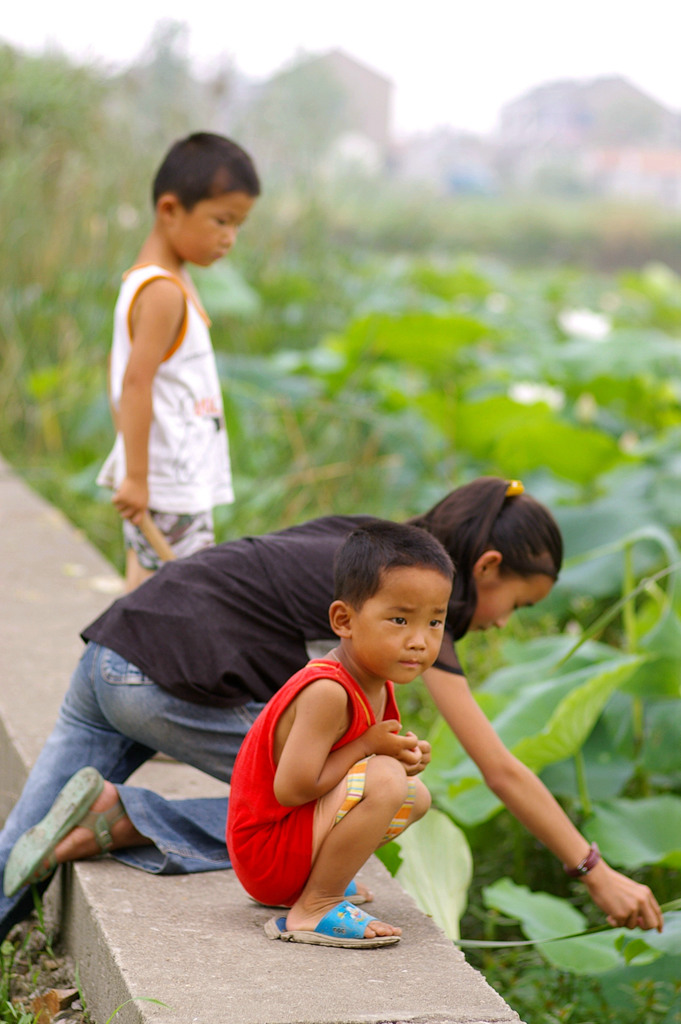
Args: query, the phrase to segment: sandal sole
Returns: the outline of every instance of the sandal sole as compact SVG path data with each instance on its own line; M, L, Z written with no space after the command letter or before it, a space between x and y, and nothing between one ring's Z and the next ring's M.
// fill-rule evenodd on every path
M23 834L16 842L10 854L4 873L4 892L9 898L32 881L33 877L61 840L79 823L103 789L104 779L94 767L85 767L76 773L63 787L49 811L42 820Z
M376 948L397 944L400 940L401 936L378 936L370 938L359 938L339 937L322 934L311 931L283 931L279 929L276 918L272 918L264 924L264 929L268 938L305 944L349 948Z

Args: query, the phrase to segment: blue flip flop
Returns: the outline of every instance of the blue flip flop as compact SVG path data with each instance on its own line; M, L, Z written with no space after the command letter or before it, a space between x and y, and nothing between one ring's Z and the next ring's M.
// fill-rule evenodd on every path
M95 832L100 849L104 851L111 845L110 830L113 823L125 813L119 803L100 815L89 814L89 809L104 787L104 779L94 767L83 767L63 787L46 816L18 839L10 854L5 868L3 884L5 896L11 897L24 886L46 879L56 868L55 849L59 842L75 827L81 824Z
M338 904L323 917L313 931L288 930L285 917L273 918L266 922L264 929L268 938L307 944L352 948L374 948L395 944L401 940L399 935L378 936L365 938L364 933L367 923L377 919L344 900Z

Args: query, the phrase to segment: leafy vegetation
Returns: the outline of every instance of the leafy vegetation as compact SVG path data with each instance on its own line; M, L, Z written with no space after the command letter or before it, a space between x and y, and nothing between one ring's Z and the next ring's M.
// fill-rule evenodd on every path
M678 217L625 208L499 206L489 202L447 200L399 183L316 173L310 137L300 141L304 164L268 184L268 159L261 162L266 190L228 263L195 276L213 319L234 463L237 503L218 512L219 538L278 528L316 514L363 511L399 519L423 510L454 486L482 473L517 478L554 510L565 535L568 563L551 597L500 635L467 637L460 649L480 703L510 747L542 777L590 839L597 839L610 863L651 884L662 902L677 898L681 851L681 596L679 592L681 480L681 291ZM167 32L157 39L141 66L113 80L53 56L35 58L0 49L0 207L4 232L0 294L0 418L3 454L121 567L120 523L94 478L112 439L105 389L111 315L120 273L132 261L148 223L148 180L171 136L200 126L242 133L217 117L211 83L194 83ZM405 698L405 717L435 749L429 780L441 816L431 822L475 867L460 933L468 939L524 940L602 923L581 889L498 804L416 685ZM678 912L670 911L663 937L608 932L569 942L468 953L521 1015L537 1024L610 1020L670 1024L679 1019L681 958ZM277 108L282 119L296 98L291 87ZM3 946L5 987L13 953Z

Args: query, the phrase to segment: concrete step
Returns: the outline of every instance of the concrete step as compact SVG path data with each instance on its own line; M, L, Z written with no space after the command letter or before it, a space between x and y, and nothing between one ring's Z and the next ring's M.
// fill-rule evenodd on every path
M60 869L47 897L51 912L60 916L65 944L78 965L81 983L92 1017L101 1024L123 1003L132 999L115 1017L116 1024L410 1024L516 1024L520 1019L374 858L360 876L373 888L381 915L403 926L403 939L397 946L368 951L303 946L266 940L262 926L272 912L251 902L231 871L174 877L150 876L105 858ZM5 584L0 590L0 662L4 670L0 698L0 820L7 813L52 726L60 702L83 646L77 635L118 593L121 583L108 564L60 513L33 493L8 466L0 461L0 554ZM156 758L135 773L134 782L171 796L220 795L226 787L195 770Z

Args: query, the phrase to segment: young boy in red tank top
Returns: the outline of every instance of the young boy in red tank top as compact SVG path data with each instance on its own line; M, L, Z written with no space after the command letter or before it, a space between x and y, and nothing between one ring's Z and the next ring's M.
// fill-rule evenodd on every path
M430 746L410 732L402 736L393 686L410 682L433 663L439 652L453 575L452 563L443 547L427 532L411 525L375 522L352 532L339 551L335 569L335 598L329 609L330 623L341 643L325 658L313 661L289 680L264 708L242 745L233 770L227 826L227 843L234 869L248 893L261 903L289 907L287 916L271 919L265 926L268 937L324 945L371 947L398 942L402 930L358 910L357 903L371 900L371 894L354 882L354 875L376 849L427 813L431 796L417 776L430 760Z

